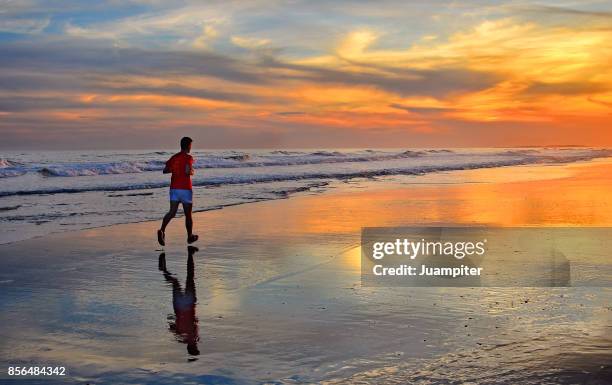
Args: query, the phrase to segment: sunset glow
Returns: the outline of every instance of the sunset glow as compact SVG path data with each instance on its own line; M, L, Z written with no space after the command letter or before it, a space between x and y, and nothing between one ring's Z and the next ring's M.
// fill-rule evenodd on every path
M2 2L0 14L0 45L4 54L0 66L0 129L3 133L2 148L161 147L181 133L190 135L203 147L366 147L572 145L612 145L610 119L612 110L612 16L610 2L579 2L561 6L520 2L436 2L330 3L228 2L102 2L93 8L80 2L64 1L49 5L32 2ZM109 135L121 135L122 140L110 144Z

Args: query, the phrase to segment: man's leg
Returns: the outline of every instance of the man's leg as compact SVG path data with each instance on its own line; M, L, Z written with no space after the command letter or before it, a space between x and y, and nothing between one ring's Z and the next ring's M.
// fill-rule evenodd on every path
M187 239L188 243L192 243L198 240L198 236L193 234L193 230L192 209L192 204L190 203L183 203L183 208L185 216L185 224L187 232L188 237Z
M179 202L177 201L170 201L170 209L166 214L163 219L161 228L159 229L163 232L165 232L165 230L168 224L175 216L177 212L179 206Z
M183 203L183 207L185 218L185 224L187 232L188 237L191 237L192 235L193 222L192 217L192 204L190 203Z

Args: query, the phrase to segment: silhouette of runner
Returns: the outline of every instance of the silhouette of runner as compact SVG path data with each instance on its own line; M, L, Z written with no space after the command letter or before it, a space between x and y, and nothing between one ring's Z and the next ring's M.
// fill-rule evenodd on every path
M180 283L166 268L165 253L159 254L159 270L163 272L164 278L172 285L174 317L174 320L169 322L169 330L174 333L180 342L187 344L187 350L190 355L196 356L200 354L197 344L199 340L198 320L196 316L196 305L197 301L195 284L194 279L194 265L193 254L199 250L195 247L189 245L188 249L187 272L187 276L185 284L185 290L182 290Z

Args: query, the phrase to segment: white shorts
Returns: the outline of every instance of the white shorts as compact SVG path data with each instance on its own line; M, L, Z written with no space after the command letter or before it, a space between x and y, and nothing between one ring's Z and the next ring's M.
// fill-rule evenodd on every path
M169 198L171 202L178 202L186 204L192 204L192 190L184 189L170 189L169 192Z

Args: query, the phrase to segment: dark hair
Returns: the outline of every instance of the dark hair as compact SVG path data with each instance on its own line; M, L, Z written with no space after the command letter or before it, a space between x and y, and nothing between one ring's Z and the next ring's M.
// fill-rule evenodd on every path
M180 142L181 151L182 150L187 150L189 146L193 141L190 137L183 137Z

